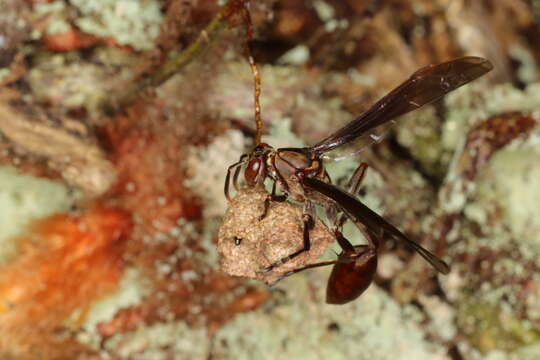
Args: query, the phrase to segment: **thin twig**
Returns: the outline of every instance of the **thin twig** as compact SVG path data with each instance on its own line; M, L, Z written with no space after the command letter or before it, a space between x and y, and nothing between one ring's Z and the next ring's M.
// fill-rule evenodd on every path
M189 46L182 52L168 61L157 71L149 76L148 80L144 84L144 88L159 86L168 80L168 79L210 47L217 37L220 31L226 23L224 13L222 9L199 35L196 41Z
M116 97L111 97L110 103L104 106L113 112L121 108L143 94L146 89L158 87L163 84L175 74L205 51L208 50L217 38L220 32L227 23L227 20L239 0L230 0L222 8L219 12L199 35L196 40L183 51L170 59L142 81L136 84L131 88Z

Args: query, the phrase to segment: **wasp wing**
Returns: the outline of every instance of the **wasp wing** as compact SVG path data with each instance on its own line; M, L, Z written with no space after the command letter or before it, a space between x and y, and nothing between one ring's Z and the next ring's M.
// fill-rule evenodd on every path
M309 148L313 152L320 154L327 152L362 136L366 137L366 142L376 142L378 137L370 132L376 128L400 116L440 99L446 94L479 77L492 70L493 66L488 60L478 57L463 57L435 65L429 65L420 69L412 74L410 78L389 93L361 115L323 140Z
M381 236L388 235L395 240L402 241L418 253L440 273L447 274L450 272L450 268L446 263L414 241L408 238L399 230L350 194L337 187L314 178L305 177L302 182L311 189L318 192L334 201L345 214L358 226L360 224L364 226L372 233Z

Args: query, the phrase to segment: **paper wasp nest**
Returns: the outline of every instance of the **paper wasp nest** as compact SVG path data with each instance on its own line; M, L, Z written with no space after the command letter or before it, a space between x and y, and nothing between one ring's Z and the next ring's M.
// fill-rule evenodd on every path
M264 208L264 202L268 193L262 188L241 190L231 202L219 230L218 245L221 269L227 274L260 280L270 284L274 283L289 271L300 268L305 265L316 262L334 238L329 230L319 219L315 219L315 225L310 231L311 249L267 272L260 272L260 270L302 248L303 242L302 206L284 202L271 202L266 217L260 221Z

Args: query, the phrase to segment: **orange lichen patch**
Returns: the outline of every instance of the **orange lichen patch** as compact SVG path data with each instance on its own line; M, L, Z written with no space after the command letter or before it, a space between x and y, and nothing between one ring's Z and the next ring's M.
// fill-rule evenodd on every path
M104 338L109 337L115 334L122 333L134 330L137 328L148 314L148 309L143 306L136 306L134 307L120 310L114 317L113 319L107 322L102 322L97 325L98 333Z
M229 306L228 311L233 314L254 310L264 303L264 302L270 298L270 293L259 289L252 289L235 299Z
M41 338L47 337L51 330L60 326L75 309L81 309L81 321L85 312L93 301L114 289L121 277L123 265L122 256L125 244L132 227L131 217L123 211L97 206L84 211L81 215L57 214L32 224L30 233L20 240L21 252L17 259L0 268L0 349L8 349L15 341L26 345L31 337L34 344Z
M183 185L182 161L183 145L181 137L175 135L175 130L168 127L156 119L155 124L146 126L136 122L147 116L160 116L156 114L148 114L137 105L127 117L120 116L116 118L114 123L106 127L105 136L111 148L111 156L118 173L118 184L112 191L115 195L120 196L123 206L132 210L140 219L146 233L161 232L167 232L174 226L179 218L196 219L200 217L200 208Z
M81 31L74 26L71 26L70 29L65 32L52 34L45 34L42 39L43 44L47 50L58 52L64 52L81 49L89 48L98 45L103 44L107 46L116 47L128 51L132 51L132 47L125 45L120 45L113 37L97 37L91 34L88 34Z
M296 37L304 35L310 30L313 30L316 25L320 23L315 14L303 1L288 1L286 2L282 2L276 12L276 18L277 20L274 31L280 37Z
M62 33L48 34L43 35L43 43L46 48L51 51L64 52L93 46L100 42L100 39L94 36L87 34L83 33L76 28L72 26L68 31Z
M173 90L165 88L158 99L139 99L122 113L103 122L100 132L102 143L106 146L110 160L114 163L118 181L108 194L115 198L115 202L130 211L136 220L131 238L124 257L139 270L151 285L152 291L142 303L119 312L109 321L98 324L98 331L104 339L115 334L131 331L145 325L181 319L189 324L207 324L208 328L218 328L233 315L228 310L229 305L235 298L233 290L241 285L241 281L227 276L211 266L213 236L201 221L201 205L193 193L184 183L192 170L186 160L189 151L210 141L212 137L223 132L227 122L219 121L207 112L205 86L211 79L197 73L197 79L183 81ZM197 91L193 91L193 84L197 84Z

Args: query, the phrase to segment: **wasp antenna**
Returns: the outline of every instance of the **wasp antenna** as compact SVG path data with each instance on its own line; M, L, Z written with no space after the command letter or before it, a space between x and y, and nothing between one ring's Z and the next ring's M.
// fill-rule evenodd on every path
M257 146L261 143L262 135L262 122L260 101L261 83L260 74L256 63L254 59L251 43L253 36L253 26L248 6L249 6L249 1L245 1L243 4L243 14L246 27L246 43L245 45L247 57L249 63L254 77L254 95L255 117L256 125L255 146Z

